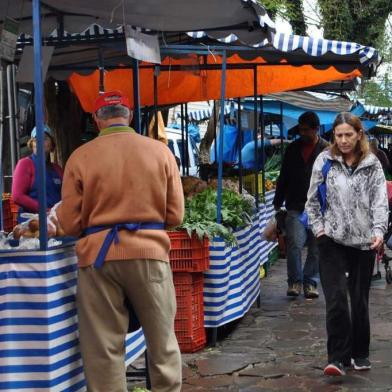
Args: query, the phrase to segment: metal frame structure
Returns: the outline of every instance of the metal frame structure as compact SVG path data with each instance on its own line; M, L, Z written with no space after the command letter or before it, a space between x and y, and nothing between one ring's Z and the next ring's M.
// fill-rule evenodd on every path
M254 104L255 108L254 119L255 158L256 166L255 174L256 204L259 205L258 192L258 175L257 170L259 159L257 146L258 128L258 105L260 106L262 131L261 135L262 147L264 146L264 127L263 106L263 97L258 95L257 86L257 67L270 66L305 65L310 63L304 60L283 62L228 64L227 62L228 52L239 51L255 51L255 49L240 46L214 45L204 49L197 45L169 45L161 49L163 54L183 55L189 53L194 53L207 56L212 51L216 54L222 56L222 64L199 64L199 70L222 70L220 95L221 109L219 121L219 151L217 151L218 162L217 221L221 223L223 165L224 109L227 72L231 70L246 69L253 69L254 79ZM40 184L39 193L40 249L46 251L48 239L46 221L46 191L44 140L43 85L41 66L41 48L42 38L41 33L40 0L32 0L33 18L34 76L35 110L37 133L37 145L38 167L37 178ZM166 66L162 65L140 65L137 60L132 60L132 64L122 68L132 68L134 79L135 127L137 131L141 133L140 90L139 70L143 68L154 68L154 111L156 114L158 105L157 84L157 71L180 71L193 70L195 66L179 65ZM120 68L109 65L104 65L103 55L100 61L102 77L100 87L104 89L103 67L107 69ZM335 61L313 61L311 65L334 65ZM185 114L182 106L182 112L185 116L186 121L182 123L183 134L188 127L186 113L188 107L185 104ZM96 67L84 67L72 66L72 70L87 69L96 69ZM238 111L238 125L241 130L241 110ZM340 61L341 65L352 65L354 61ZM51 67L52 70L69 69L66 65L62 67ZM155 136L157 136L157 118L155 114ZM240 189L242 188L241 165L240 166ZM213 334L213 342L216 342L216 328ZM56 42L64 46L64 42L60 39ZM240 110L241 100L240 97L237 103ZM184 150L182 156L187 156ZM264 185L264 170L262 180ZM264 157L261 157L263 163Z

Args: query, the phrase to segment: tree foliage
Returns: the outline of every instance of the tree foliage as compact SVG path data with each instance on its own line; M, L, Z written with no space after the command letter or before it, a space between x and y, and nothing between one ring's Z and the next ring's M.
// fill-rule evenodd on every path
M359 95L359 97L365 100L365 104L386 107L392 107L392 99L391 95L392 89L392 80L388 76L388 74L385 74L381 83L370 80L365 82L364 87Z
M287 19L290 23L293 29L294 34L302 35L306 35L306 25L303 10L302 0L263 0L259 2L261 2L268 12L271 17L274 18L277 16L281 16L282 18Z
M319 14L315 17L319 19L319 27L323 27L325 39L355 42L363 45L377 48L386 63L392 63L392 41L391 36L386 34L386 24L388 16L392 15L392 0L317 0ZM262 0L261 2L272 16L278 15L289 21L293 27L293 33L302 35L306 35L306 18L303 13L303 0ZM383 106L392 106L392 80L389 76L392 66L383 66L377 81L365 81L358 93L358 98L364 98L366 103ZM392 22L389 30L392 30Z
M328 39L334 39L357 42L363 45L377 47L383 39L385 31L385 24L389 14L392 12L392 4L391 0L318 0L319 5L322 18L322 23L324 30L324 37Z

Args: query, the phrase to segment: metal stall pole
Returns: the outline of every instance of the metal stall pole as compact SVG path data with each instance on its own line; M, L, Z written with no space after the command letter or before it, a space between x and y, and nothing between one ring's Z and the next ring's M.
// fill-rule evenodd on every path
M216 103L214 99L213 102L213 121L214 139L214 150L215 164L216 164L218 157L217 141L216 124Z
M256 208L258 212L259 206L259 186L258 176L259 178L258 169L258 142L257 138L258 134L258 124L257 101L257 66L253 67L254 87L254 128L253 132L254 140L254 153L255 169L254 167L255 175L254 179L255 189L255 194Z
M221 223L222 195L222 188L223 166L223 158L224 122L224 107L225 99L226 77L226 50L223 50L222 57L222 63L221 90L221 94L220 127L219 141L220 141L219 147L218 164L218 176L217 199L217 223ZM217 327L212 328L212 345L215 347L217 338Z
M3 143L4 123L4 82L4 68L2 63L0 59L0 164L2 164L3 158Z
M253 96L254 103L254 143L255 149L254 153L255 169L254 167L255 173L255 192L256 210L257 218L259 213L259 169L258 138L257 140L258 134L258 107L257 102L258 104L257 85L257 66L253 67L254 87L254 98ZM259 278L259 294L256 300L256 304L259 309L261 305L261 281ZM261 153L263 157L263 144L261 147Z
M101 46L99 46L98 51L99 71L99 94L103 94L105 91L105 73L104 75L105 70L104 63L104 59Z
M41 65L42 54L41 53L41 30L40 7L40 0L32 0L33 12L33 27L34 49L34 83L35 105L35 112L37 135L37 178L39 186L38 189L39 211L39 226L40 232L39 236L40 242L40 250L47 250L47 241L46 204L46 182L45 163L44 140L43 90L43 83Z
M133 87L134 109L134 126L137 133L142 133L141 128L141 123L140 100L140 89L139 66L139 61L136 59L132 59L133 71Z
M0 161L0 203L0 229L3 233L4 229L4 224L3 205L3 195L2 197L4 190L4 180L2 166L2 162Z
M281 163L283 160L283 154L284 156L283 147L284 143L283 142L283 102L280 102L280 137L281 141L280 145L281 149L280 154L281 152Z
M2 195L4 190L3 183L3 148L4 114L4 85L3 87L4 69L0 59L0 187L1 185L0 194L0 215L1 213L0 220L0 228L2 232L4 229L3 202L3 198Z
M260 103L261 129L261 165L262 169L261 173L262 179L262 194L264 202L265 204L265 171L264 167L265 161L265 157L264 146L265 148L264 141L265 124L264 119L264 104L263 97L261 94L260 99Z
M238 142L239 162L239 191L241 195L242 193L243 186L242 171L242 134L241 113L241 98L238 98L237 102L238 104L237 114L237 118L238 138Z
M21 155L20 152L20 138L19 134L20 128L20 121L19 123L20 114L18 100L18 89L16 81L16 68L15 64L12 64L12 79L14 95L14 100L15 128L16 132L15 133L16 151L16 155L17 161L19 160Z
M15 119L14 100L14 96L12 78L12 65L8 65L6 69L7 86L8 102L8 111L9 129L11 160L11 167L13 173L16 165L16 157L15 134Z
M189 176L189 131L189 126L188 109L188 105L189 104L185 103L185 156L184 160L186 163L186 175Z
M182 175L184 176L186 175L185 166L185 144L184 139L185 141L185 136L184 113L184 106L185 105L181 104L181 149L180 153L181 157L180 158L182 169Z
M154 70L154 81L153 79L154 87L154 128L153 126L154 134L154 139L158 140L159 136L158 135L158 108L157 110L158 102L158 88L157 79L159 72L159 67L155 65Z

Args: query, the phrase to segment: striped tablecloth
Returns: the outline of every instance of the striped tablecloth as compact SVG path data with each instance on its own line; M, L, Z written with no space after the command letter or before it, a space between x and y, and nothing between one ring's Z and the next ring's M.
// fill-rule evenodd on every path
M253 225L236 231L235 236L238 242L238 247L227 247L223 240L218 239L211 242L210 247L210 269L204 274L205 278L204 291L205 327L218 327L245 315L260 293L260 284L259 271L260 265L267 261L269 252L278 244L262 241L261 235L268 221L272 216L274 212L272 203L274 195L274 191L266 193L265 204L260 205L258 214L253 217Z
M0 251L0 390L15 391L82 391L86 389L78 343L78 330L75 303L77 263L73 244L46 251ZM262 241L260 235L273 213L272 201L274 193L269 191L266 195L266 203L260 206L259 213L253 217L253 225L235 233L239 246L234 248L228 247L220 240L213 241L210 246L211 268L205 274L204 299L206 327L217 327L243 316L260 293L259 266L268 259L268 253L276 244ZM131 363L145 351L145 343L142 331L138 331L126 337L126 366Z
M77 267L73 244L46 251L0 251L0 390L13 391L82 391L86 389L78 343L78 331L75 301ZM145 348L144 338L141 330L127 336L126 343L126 364L129 364L144 352Z

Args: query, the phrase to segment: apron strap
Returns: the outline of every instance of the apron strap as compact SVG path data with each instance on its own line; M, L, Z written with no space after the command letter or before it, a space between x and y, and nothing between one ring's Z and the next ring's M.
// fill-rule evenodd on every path
M98 226L89 227L84 230L83 236L94 234L102 231L110 229L105 238L94 263L94 268L101 268L105 261L106 256L110 247L112 243L118 244L119 242L118 231L121 230L135 231L140 230L164 230L164 223L158 222L140 222L138 223L124 223L112 225Z

